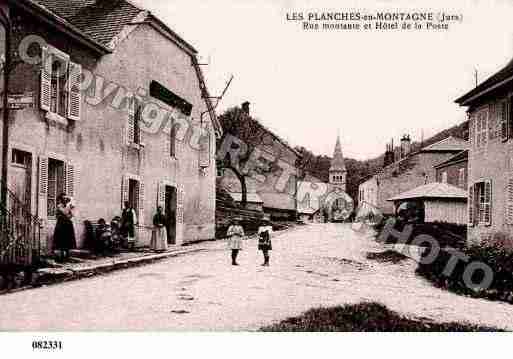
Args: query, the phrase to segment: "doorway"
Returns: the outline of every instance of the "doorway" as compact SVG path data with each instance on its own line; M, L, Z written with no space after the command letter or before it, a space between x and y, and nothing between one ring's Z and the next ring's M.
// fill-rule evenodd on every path
M12 152L11 164L9 172L8 186L19 201L19 204L13 201L9 204L10 210L15 216L21 216L23 211L31 212L31 177L32 157L31 153L15 149L13 149ZM20 203L23 207L19 207Z
M166 185L165 188L165 205L166 223L166 227L168 239L168 244L172 245L176 244L176 220L177 198L177 191L175 187Z

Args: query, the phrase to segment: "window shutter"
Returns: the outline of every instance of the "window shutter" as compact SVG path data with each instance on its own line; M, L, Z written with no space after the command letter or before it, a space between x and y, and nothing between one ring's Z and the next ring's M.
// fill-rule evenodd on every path
M82 73L82 68L80 64L69 62L68 79L67 83L68 85L67 92L68 90L68 99L67 114L68 118L75 121L79 121L81 117L81 93L80 88Z
M144 212L145 196L145 187L143 182L139 180L138 191L138 223L141 227L144 223L144 216L145 210Z
M206 168L210 166L210 139L209 132L207 131L206 130L200 140L199 161L199 166L202 168Z
M134 142L135 126L135 97L131 97L128 102L126 132L126 143L129 144Z
M76 175L75 171L75 167L72 163L67 163L66 166L65 187L65 191L68 196L74 197L75 195L76 190L75 179Z
M159 207L159 206L163 208L163 212L164 214L166 209L165 206L165 185L163 182L159 182L158 186L157 201L157 207Z
M129 179L127 176L123 176L122 180L121 189L121 207L123 210L124 206L124 203L128 201L129 199Z
M468 225L473 227L474 223L474 210L475 206L474 199L474 186L470 184L468 191Z
M508 178L507 188L507 192L506 197L507 195L506 214L506 223L510 225L513 225L513 177Z
M513 136L513 106L512 99L510 96L507 101L507 105L508 113L507 120L508 134L508 138L512 138Z
M474 140L474 129L475 123L474 116L470 116L469 121L469 130L468 139L471 149L475 141Z
M51 75L52 71L51 56L48 47L42 47L42 53L41 57L42 61L41 67L40 86L40 106L42 110L46 111L50 111L51 95Z
M492 202L492 186L491 181L486 181L484 184L485 195L484 212L484 219L485 225L490 226L492 221L492 214L491 210Z
M48 157L39 157L38 180L38 214L39 218L43 219L47 219L47 207L48 185Z
M500 105L499 113L500 119L499 126L500 134L502 141L506 141L508 137L508 123L507 119L508 113L508 108L507 110L508 105L506 101L502 101Z
M184 223L184 211L185 193L181 185L178 189L177 194L177 210L176 219L177 223Z

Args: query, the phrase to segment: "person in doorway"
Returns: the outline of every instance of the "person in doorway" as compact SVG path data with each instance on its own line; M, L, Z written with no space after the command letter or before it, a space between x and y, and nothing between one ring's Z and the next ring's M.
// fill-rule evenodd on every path
M234 219L229 227L227 231L228 245L231 250L232 265L236 266L240 264L237 263L237 257L239 252L242 248L242 240L245 235L244 230L240 223L240 219Z
M74 208L75 208L72 198L63 193L57 197L56 204L56 224L54 232L54 248L60 251L61 262L63 262L70 258L70 250L76 248L76 241L73 223L72 221Z
M162 212L162 207L158 205L157 211L153 218L153 222L154 228L152 232L152 237L150 246L152 250L159 251L165 251L168 249L167 236L167 231L165 225L166 220L165 216Z
M270 258L269 255L269 251L272 250L272 244L271 240L273 232L273 228L271 222L267 220L263 220L261 225L258 229L258 250L262 250L264 258L264 262L261 266L269 266L269 262Z
M122 213L121 222L121 228L122 234L127 241L127 248L133 248L135 244L135 228L137 224L137 217L134 209L130 205L130 204L127 200L124 204L124 208Z

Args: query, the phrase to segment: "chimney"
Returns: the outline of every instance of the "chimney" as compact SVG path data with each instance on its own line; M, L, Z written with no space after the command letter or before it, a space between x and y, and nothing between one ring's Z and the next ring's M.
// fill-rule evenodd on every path
M411 141L410 136L405 134L401 139L401 159L404 158L410 154L411 150Z
M248 116L250 115L250 102L246 101L243 103L242 103L241 107L244 114Z

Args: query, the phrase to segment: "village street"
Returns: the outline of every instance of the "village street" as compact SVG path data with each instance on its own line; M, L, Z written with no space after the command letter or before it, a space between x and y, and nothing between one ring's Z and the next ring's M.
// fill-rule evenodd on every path
M223 242L215 242L204 245L208 250L101 276L0 296L0 330L214 330L256 330L262 326L303 312L313 307L372 301L383 303L390 309L410 316L423 317L439 321L463 321L513 330L513 307L508 304L468 298L437 289L414 274L416 264L412 259L398 264L383 264L365 259L369 251L383 251L383 246L367 238L360 237L346 224L314 224L283 233L274 239L270 268L261 267L261 254L256 251L256 241L248 240L240 257L240 267L231 266L228 253Z

